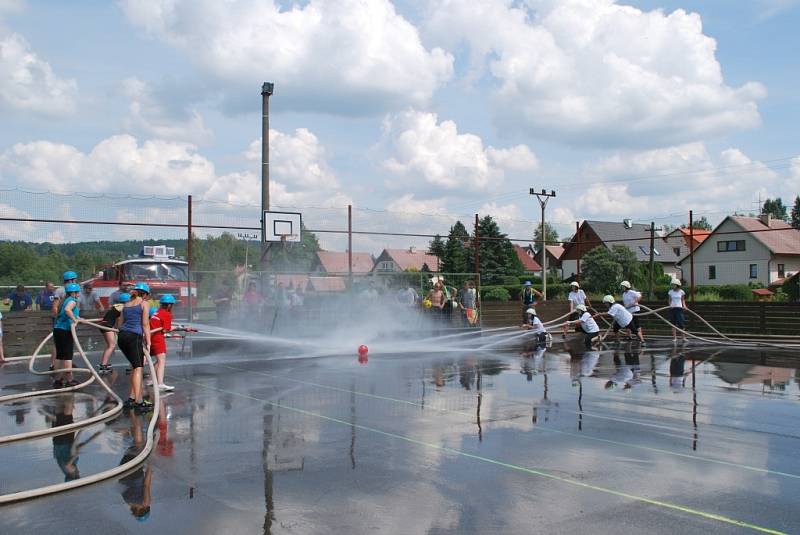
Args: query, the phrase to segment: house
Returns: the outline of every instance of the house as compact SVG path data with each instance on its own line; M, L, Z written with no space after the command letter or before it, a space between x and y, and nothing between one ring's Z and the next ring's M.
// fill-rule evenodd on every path
M727 216L698 247L694 253L694 280L696 285L711 285L759 283L764 286L769 286L777 279L785 279L800 270L800 232L783 221L774 219L766 214L759 217ZM690 258L687 256L680 262L688 278Z
M519 259L523 266L523 273L527 275L540 274L542 268L534 258L535 253L530 245L524 247L514 244L513 247Z
M374 263L372 271L381 273L411 271L421 271L425 264L432 271L439 271L439 261L437 257L423 252L418 251L414 246L407 249L384 249Z
M578 259L582 259L587 252L599 246L604 246L610 250L616 245L624 246L634 252L638 261L643 262L649 262L650 256L650 225L625 222L610 222L585 220L580 226L576 235L564 244L564 249L561 259L562 279L569 279L576 276ZM659 235L655 235L653 251L654 262L661 264L665 274L672 277L680 278L681 273L678 263L682 256L675 249L680 249L680 245L673 247Z
M345 274L349 273L348 266L348 252L330 251L317 251L315 260L312 265L311 272L315 273L336 274ZM372 270L374 263L374 257L369 253L364 253L352 252L352 273L368 273Z
M551 275L556 276L563 279L561 256L563 255L564 248L559 245L547 245L545 247L547 262L547 268ZM540 250L534 254L534 259L541 267L542 261L542 256ZM539 244L539 250L542 247Z
M678 255L682 257L689 251L690 246L690 242L693 242L695 250L711 233L712 231L696 228L691 231L687 228L677 228L664 237L664 240L668 242L672 246L681 248L682 252Z

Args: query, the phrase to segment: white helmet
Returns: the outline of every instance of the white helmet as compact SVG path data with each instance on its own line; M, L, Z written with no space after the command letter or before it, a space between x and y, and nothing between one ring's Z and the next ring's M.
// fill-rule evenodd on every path
M627 289L631 289L631 284L629 281L625 280L620 283L620 286Z
M676 278L673 278L671 281L670 285L681 286L681 284L682 284L680 280Z
M616 301L612 295L605 295L602 300L604 302L602 303L612 304Z
M580 286L578 282L576 281L572 281L570 284L571 287L580 288Z
M583 304L580 304L575 307L577 311L585 312L587 311L587 307Z
M536 315L536 313L535 309L531 308L528 308L526 311L527 314Z

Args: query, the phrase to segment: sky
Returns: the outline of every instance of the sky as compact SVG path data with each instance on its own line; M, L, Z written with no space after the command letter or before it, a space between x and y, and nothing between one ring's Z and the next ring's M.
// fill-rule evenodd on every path
M541 211L529 188L556 190L546 215L564 237L583 219L684 224L690 209L716 223L729 213L756 211L758 199L780 196L789 203L800 191L800 149L796 126L800 117L800 32L800 0L683 1L539 0L335 0L155 0L85 1L0 0L0 187L37 191L153 195L252 205L260 199L261 83L276 83L270 102L272 205L309 214L339 213L351 203L366 221L370 213L397 232L446 232L452 221L490 213L510 235L529 237ZM0 208L32 213L4 198L0 191Z

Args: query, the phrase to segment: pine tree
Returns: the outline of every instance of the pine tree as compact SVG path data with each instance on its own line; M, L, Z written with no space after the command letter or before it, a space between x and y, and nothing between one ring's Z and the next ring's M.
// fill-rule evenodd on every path
M791 211L791 217L790 221L793 228L800 230L800 194L795 199L793 207Z
M432 255L437 257L437 271L439 270L445 255L445 244L440 235L437 234L434 239L429 243L428 254Z
M464 225L458 220L451 228L446 241L442 264L442 271L446 273L466 273L472 271L468 263L468 248L471 244L469 240L469 234Z
M783 203L781 198L779 197L773 199L767 199L764 203L762 209L762 214L767 214L772 216L773 218L785 221L788 218L787 213L787 207Z
M490 215L479 220L478 228L480 240L480 276L483 284L502 284L505 276L519 276L523 270L523 266L506 234L502 233L498 225ZM474 251L469 256L471 261L474 257Z
M545 221L545 240L547 245L553 245L554 243L559 241L559 236L557 232L551 224ZM537 224L535 228L533 239L537 247L541 247L542 233L541 228L541 224Z

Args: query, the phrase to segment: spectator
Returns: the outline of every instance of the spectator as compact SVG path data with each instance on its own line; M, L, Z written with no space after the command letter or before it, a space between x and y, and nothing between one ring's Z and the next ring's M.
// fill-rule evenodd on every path
M15 290L9 293L5 301L6 306L10 303L10 312L16 312L20 311L31 310L33 302L32 298L23 285L18 285Z
M47 282L44 288L40 291L35 300L35 303L40 311L48 311L52 310L52 306L55 299L55 285L51 282Z
M99 311L103 311L104 308L97 294L93 290L92 284L87 282L83 286L83 290L80 295L79 300L79 308L85 312L92 310Z
M464 326L475 326L477 319L476 307L477 303L476 290L473 281L465 281L462 292L459 295L459 303L464 313Z
M133 289L133 285L127 282L120 282L118 290L114 291L109 298L109 306L120 302L119 295L123 293L131 294L129 292Z
M535 308L538 299L542 298L544 295L533 287L531 281L526 281L523 286L520 296L520 300L522 305L523 318L523 322L526 322L528 317L526 314L527 309L531 308Z
M2 320L2 314L0 311L0 365L4 364L7 361L5 361L3 345L3 341Z

